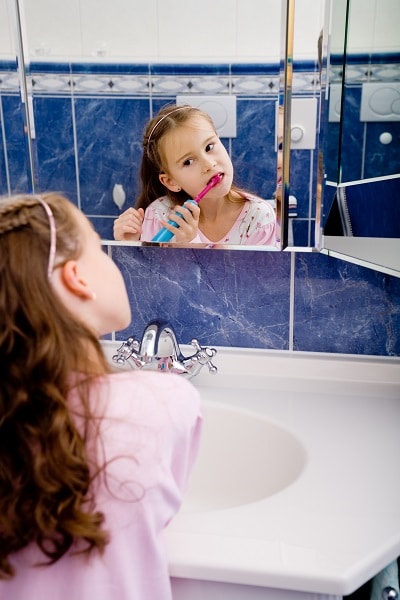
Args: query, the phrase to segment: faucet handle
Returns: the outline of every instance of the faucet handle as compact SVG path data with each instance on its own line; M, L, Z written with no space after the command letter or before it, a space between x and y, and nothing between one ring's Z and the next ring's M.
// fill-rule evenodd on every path
M137 367L142 367L144 363L140 358L138 354L140 346L140 342L134 337L130 337L125 341L122 342L121 346L117 349L117 353L111 357L114 363L120 364L124 364L128 359L132 359L132 360Z
M216 374L218 370L211 360L217 353L216 349L211 347L205 346L204 347L200 345L197 339L192 339L191 342L192 346L196 349L196 353L190 358L202 366L207 364L210 374Z

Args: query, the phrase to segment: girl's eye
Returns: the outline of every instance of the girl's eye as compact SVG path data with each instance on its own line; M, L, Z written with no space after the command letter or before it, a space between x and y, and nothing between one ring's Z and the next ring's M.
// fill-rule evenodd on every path
M193 163L193 159L186 159L183 163L184 166L189 166Z
M211 151L214 147L214 143L211 143L207 144L206 148L206 152L207 152Z
M281 141L278 145L278 150L281 151L282 151L283 144Z

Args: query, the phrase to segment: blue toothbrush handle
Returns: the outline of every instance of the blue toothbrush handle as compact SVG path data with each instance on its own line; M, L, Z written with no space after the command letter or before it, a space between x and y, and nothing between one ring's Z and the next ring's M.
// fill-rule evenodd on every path
M164 227L152 238L151 242L166 242L171 240L171 239L174 235L175 234ZM168 224L176 228L179 228L179 225L174 221L169 219ZM183 215L177 211L174 213L181 217L183 217ZM189 199L188 201L193 203L196 204L195 200Z
M175 234L164 227L152 238L151 242L166 242L170 240L174 235ZM176 228L178 228L178 227L177 223L169 219L168 223L172 226Z

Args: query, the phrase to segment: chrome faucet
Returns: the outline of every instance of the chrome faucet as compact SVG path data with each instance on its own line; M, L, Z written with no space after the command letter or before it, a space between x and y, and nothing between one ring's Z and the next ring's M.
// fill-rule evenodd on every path
M184 375L189 378L197 375L203 366L207 365L210 373L215 374L218 368L212 363L212 359L218 351L214 348L200 346L196 339L192 339L191 343L195 350L194 354L186 357L182 354L173 328L168 322L160 320L153 320L146 325L141 341L136 338L132 337L123 342L112 359L115 363L120 364L128 363L133 368L144 368L155 369L166 372L172 372Z

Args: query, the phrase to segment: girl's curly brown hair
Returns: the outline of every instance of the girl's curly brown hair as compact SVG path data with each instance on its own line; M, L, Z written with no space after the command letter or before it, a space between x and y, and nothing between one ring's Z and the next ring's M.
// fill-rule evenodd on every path
M4 374L0 380L0 578L11 578L15 573L10 559L11 555L31 543L37 543L50 564L60 559L78 540L80 550L89 554L94 548L101 552L107 543L109 535L102 528L104 515L96 510L92 481L98 474L97 458L87 454L87 443L96 435L98 423L91 415L88 398L89 385L93 378L110 371L96 335L70 313L52 290L47 274L50 237L49 218L36 196L27 195L0 199L0 363ZM41 196L52 209L56 225L56 265L80 255L83 241L75 220L74 209L67 199L59 194L52 193ZM67 400L71 385L71 375L79 372L79 417L84 425L78 429Z

